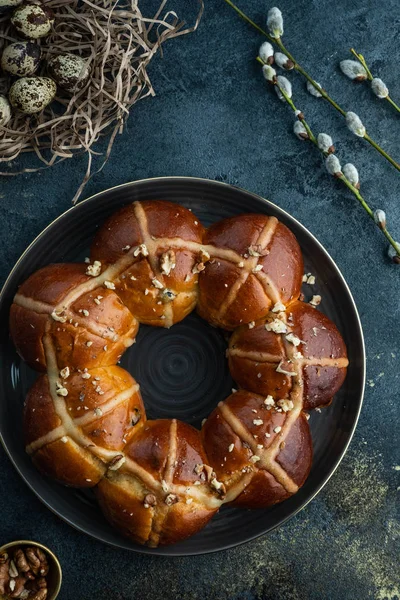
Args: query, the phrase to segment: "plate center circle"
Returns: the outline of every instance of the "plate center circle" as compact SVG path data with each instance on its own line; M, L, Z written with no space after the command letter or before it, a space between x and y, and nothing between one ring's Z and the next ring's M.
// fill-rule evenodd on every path
M152 326L140 325L135 344L124 353L120 365L129 371L139 384L149 419L164 418L177 418L199 427L203 418L207 417L217 404L231 393L234 384L229 372L226 356L227 338L223 331L212 327L193 312L181 322L172 326L169 330Z

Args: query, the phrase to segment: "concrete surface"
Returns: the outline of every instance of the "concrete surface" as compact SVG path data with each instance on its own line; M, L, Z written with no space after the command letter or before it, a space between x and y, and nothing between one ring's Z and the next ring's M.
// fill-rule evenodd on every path
M391 265L386 257L386 242L350 194L326 173L315 150L293 137L291 112L266 86L254 58L262 38L236 16L222 0L208 0L202 23L196 33L167 43L163 60L157 57L149 70L158 96L139 103L132 112L127 133L117 139L108 165L87 185L85 196L130 180L163 175L191 175L226 181L261 194L290 212L315 234L337 262L349 284L359 308L367 345L369 382L359 426L346 457L328 485L308 507L273 534L233 550L210 556L169 560L142 556L111 549L73 530L44 507L24 484L0 450L0 542L23 537L47 542L59 556L64 569L64 583L59 600L117 600L161 598L187 600L321 600L394 600L400 598L398 501L400 472L398 411L400 341L399 336L400 266ZM347 109L355 110L367 124L369 133L399 160L400 156L399 117L388 104L375 98L365 84L354 85L339 72L338 64L352 46L365 55L372 68L393 90L393 97L400 100L398 80L400 14L397 0L334 0L280 0L285 20L284 42L313 75ZM1 258L0 274L3 281L24 248L52 219L67 209L84 173L85 161L78 158L41 173L0 179ZM369 146L349 133L342 118L327 104L306 94L302 78L290 73L295 99L317 130L331 133L342 162L353 161L360 171L362 189L373 206L387 211L391 231L400 239L400 175ZM257 0L241 0L241 7L262 24L269 5ZM190 20L195 12L195 0L169 0L169 6ZM151 14L155 0L141 1L142 11Z

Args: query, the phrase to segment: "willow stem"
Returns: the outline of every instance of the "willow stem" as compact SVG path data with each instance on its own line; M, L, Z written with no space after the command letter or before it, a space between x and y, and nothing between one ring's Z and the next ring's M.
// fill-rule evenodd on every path
M363 137L368 143L372 146L393 165L396 169L400 171L400 165L384 150L366 133L365 133Z
M326 100L343 116L346 117L346 112L337 104L322 87L316 83L313 79L295 59L291 54L286 48L280 38L275 40L274 40L280 49L294 64L294 69L304 76L322 96Z
M357 188L347 179L342 172L338 178L353 194L373 221L382 232L396 252L397 257L400 259L400 250L396 242L387 230L386 226L382 227L376 223L373 210L370 207ZM309 139L323 155L326 158L330 153L325 151L318 146L318 142L310 126L305 119L303 113L299 120L303 125L309 137ZM275 79L270 83L277 87L282 95L283 98L295 114L301 112L295 105L292 99L288 95L276 79ZM257 57L257 61L262 64L267 64L259 57Z
M374 77L369 69L363 56L355 51L354 48L351 48L350 51L357 59L361 64L364 68L367 74L369 80L372 81Z
M357 59L362 65L366 71L369 80L372 81L374 78L367 64L363 55L358 53L353 49L355 48L351 48L350 51ZM396 111L400 113L400 107L394 102L392 98L391 99L389 95L384 99L387 100L396 110Z
M327 101L344 117L346 117L346 112L339 104L335 102L325 90L318 85L318 84L296 60L286 48L280 38L274 38L258 25L236 6L232 0L224 0L228 5L236 11L239 16L267 38L270 42L276 44L280 49L294 64L294 69L306 78L315 89L319 91L323 98ZM371 145L387 160L400 172L400 165L367 134L363 138Z

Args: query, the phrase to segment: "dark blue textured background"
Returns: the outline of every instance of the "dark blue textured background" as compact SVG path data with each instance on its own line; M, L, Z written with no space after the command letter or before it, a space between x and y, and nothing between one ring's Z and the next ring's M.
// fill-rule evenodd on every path
M60 600L126 600L136 598L245 600L394 599L400 598L398 497L400 464L398 435L400 267L392 266L385 256L386 242L350 194L325 172L318 153L291 134L293 119L289 111L266 86L254 60L261 37L241 21L222 0L209 0L198 32L166 44L164 58L156 57L149 71L158 96L139 103L132 112L127 133L117 139L108 165L87 185L85 196L130 180L163 175L188 175L216 179L239 185L267 197L299 219L326 246L347 279L359 308L367 345L367 390L358 429L345 459L324 490L306 509L277 531L252 543L223 553L203 557L166 559L141 556L106 547L73 530L47 510L26 487L0 450L0 542L31 537L51 546L62 562L65 577ZM339 72L338 63L352 46L365 55L375 73L387 83L395 99L400 100L398 77L400 12L397 0L334 0L280 0L285 19L285 42L294 54L345 109L359 112L373 138L400 160L399 117L387 103L374 98L366 85L354 85ZM78 158L41 173L0 180L1 255L0 266L3 281L24 248L52 219L67 209L84 173L85 161ZM360 170L362 190L373 206L386 209L391 231L400 239L400 175L368 145L348 132L343 120L329 105L306 94L302 78L291 73L295 99L313 127L331 134L342 162L353 161ZM241 6L262 25L268 5L258 0L242 0ZM170 7L189 20L195 15L195 0L170 0ZM156 1L142 0L142 12L151 14Z

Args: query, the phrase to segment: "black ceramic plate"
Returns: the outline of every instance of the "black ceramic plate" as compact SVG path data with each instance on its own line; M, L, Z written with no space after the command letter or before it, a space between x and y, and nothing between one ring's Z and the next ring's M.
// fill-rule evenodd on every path
M46 505L63 519L80 530L100 540L121 548L160 555L194 555L228 548L252 539L276 527L298 512L319 492L337 467L347 448L355 429L362 402L365 376L365 358L362 331L357 311L349 289L335 264L321 245L301 224L275 205L249 192L213 181L191 178L172 177L144 180L120 186L96 195L66 212L43 231L22 256L11 273L0 295L0 352L2 368L0 375L0 433L3 444L14 465L27 484ZM36 376L18 357L8 336L8 318L10 306L18 285L39 268L52 262L77 261L88 255L90 244L97 227L112 213L124 204L146 199L165 199L182 204L193 210L205 226L223 218L246 212L263 213L275 216L288 226L297 237L304 254L306 271L316 275L317 285L305 290L308 296L319 292L323 298L321 309L336 323L346 342L350 363L346 380L331 407L313 415L310 420L314 446L314 462L309 478L297 494L284 502L266 510L246 510L224 507L201 532L186 541L171 547L152 549L136 545L120 536L104 519L91 494L62 487L40 475L25 453L22 434L22 408L25 395ZM168 331L141 325L136 344L125 353L121 363L140 383L149 418L176 417L198 426L217 404L229 394L233 384L228 371L225 356L226 340L223 334L193 314Z

